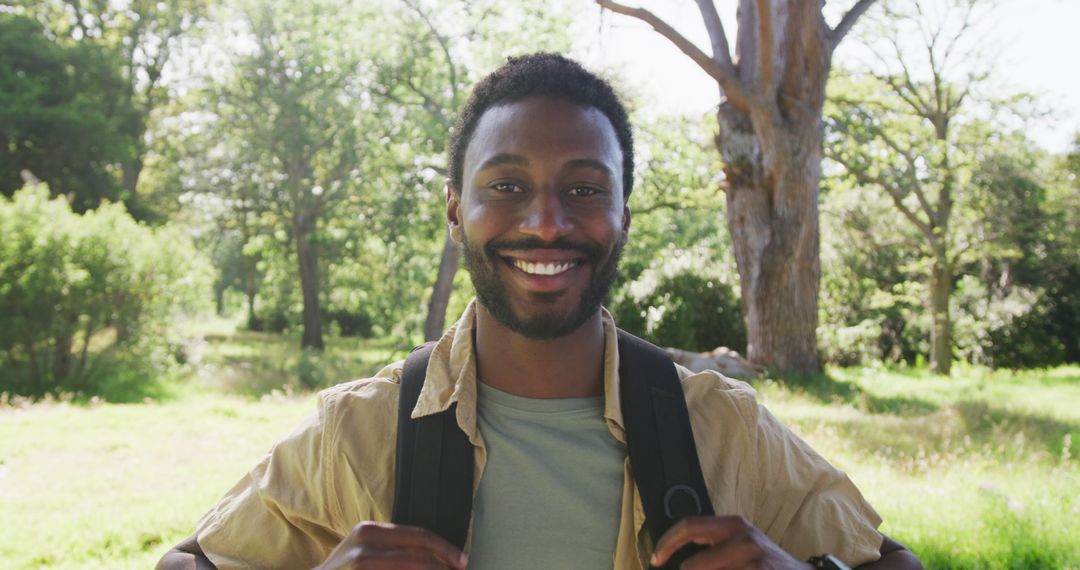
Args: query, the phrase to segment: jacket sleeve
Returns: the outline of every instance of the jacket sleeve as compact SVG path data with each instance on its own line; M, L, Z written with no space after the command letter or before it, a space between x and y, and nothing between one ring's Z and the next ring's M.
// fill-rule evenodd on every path
M335 397L320 393L318 409L290 434L278 441L262 460L225 494L197 524L197 539L202 550L219 569L244 568L290 568L311 567L321 563L342 538L340 512L333 483L337 455L334 451L334 433L327 427L334 425Z
M882 536L875 530L882 520L844 473L831 465L806 443L757 402L755 390L744 382L730 379L711 371L693 373L682 369L683 381L699 456L711 499L717 515L741 515L796 559L803 560L825 553L833 554L853 566L878 559Z
M754 508L756 524L780 546L799 560L805 560L812 556L830 553L855 566L878 559L883 536L876 530L882 520L843 471L834 467L762 406L757 405L754 449L757 457L758 486Z

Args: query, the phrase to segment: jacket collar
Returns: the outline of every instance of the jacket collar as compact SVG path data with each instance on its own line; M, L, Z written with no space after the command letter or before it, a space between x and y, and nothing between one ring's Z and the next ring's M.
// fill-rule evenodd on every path
M476 299L469 304L460 318L438 341L429 361L425 382L411 415L412 419L442 412L449 408L451 404L457 403L456 415L458 423L474 445L483 446L476 427L476 363L474 335L476 324ZM612 436L625 444L624 428L619 397L617 330L613 319L606 309L601 308L605 342L603 374L604 396L605 400L604 417Z

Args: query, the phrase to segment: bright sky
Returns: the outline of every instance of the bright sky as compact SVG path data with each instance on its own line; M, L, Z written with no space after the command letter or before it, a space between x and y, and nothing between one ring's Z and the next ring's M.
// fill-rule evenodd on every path
M993 36L1001 39L1001 48L995 71L1000 81L1014 89L1038 94L1040 101L1055 114L1031 134L1041 146L1057 153L1069 149L1080 126L1080 34L1080 0L1003 0L991 14L987 25ZM704 113L719 103L719 97L715 82L665 39L646 25L630 18L607 12L599 22L599 8L589 7L579 37L588 38L575 47L575 52L594 68L615 70L627 79L634 90L644 95L648 110L661 114ZM626 4L644 7L663 17L684 35L692 39L708 53L708 40L695 3L688 0L625 0ZM735 42L735 0L717 0L717 5L731 44ZM851 62L859 48L851 34L839 50L834 63ZM852 2L833 2L846 7Z

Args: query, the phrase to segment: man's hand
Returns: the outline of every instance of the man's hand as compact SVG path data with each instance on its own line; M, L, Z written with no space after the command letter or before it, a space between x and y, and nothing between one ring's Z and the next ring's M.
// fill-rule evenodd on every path
M688 517L675 524L662 536L656 546L650 563L654 566L661 566L684 545L694 543L708 546L704 550L687 559L681 567L686 570L705 569L742 569L746 568L778 570L812 568L809 563L797 561L784 551L763 533L740 516L720 516L716 517Z
M461 570L465 568L467 559L463 552L433 532L423 528L374 522L362 522L355 527L316 570L357 569L399 569L410 570L451 568Z

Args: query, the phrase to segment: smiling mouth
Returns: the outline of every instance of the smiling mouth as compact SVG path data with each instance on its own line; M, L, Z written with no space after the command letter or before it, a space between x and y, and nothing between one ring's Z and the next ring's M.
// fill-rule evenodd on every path
M518 259L511 259L511 264L518 269L526 273L533 275L549 276L558 275L580 265L581 260L571 260L555 262L530 262Z

